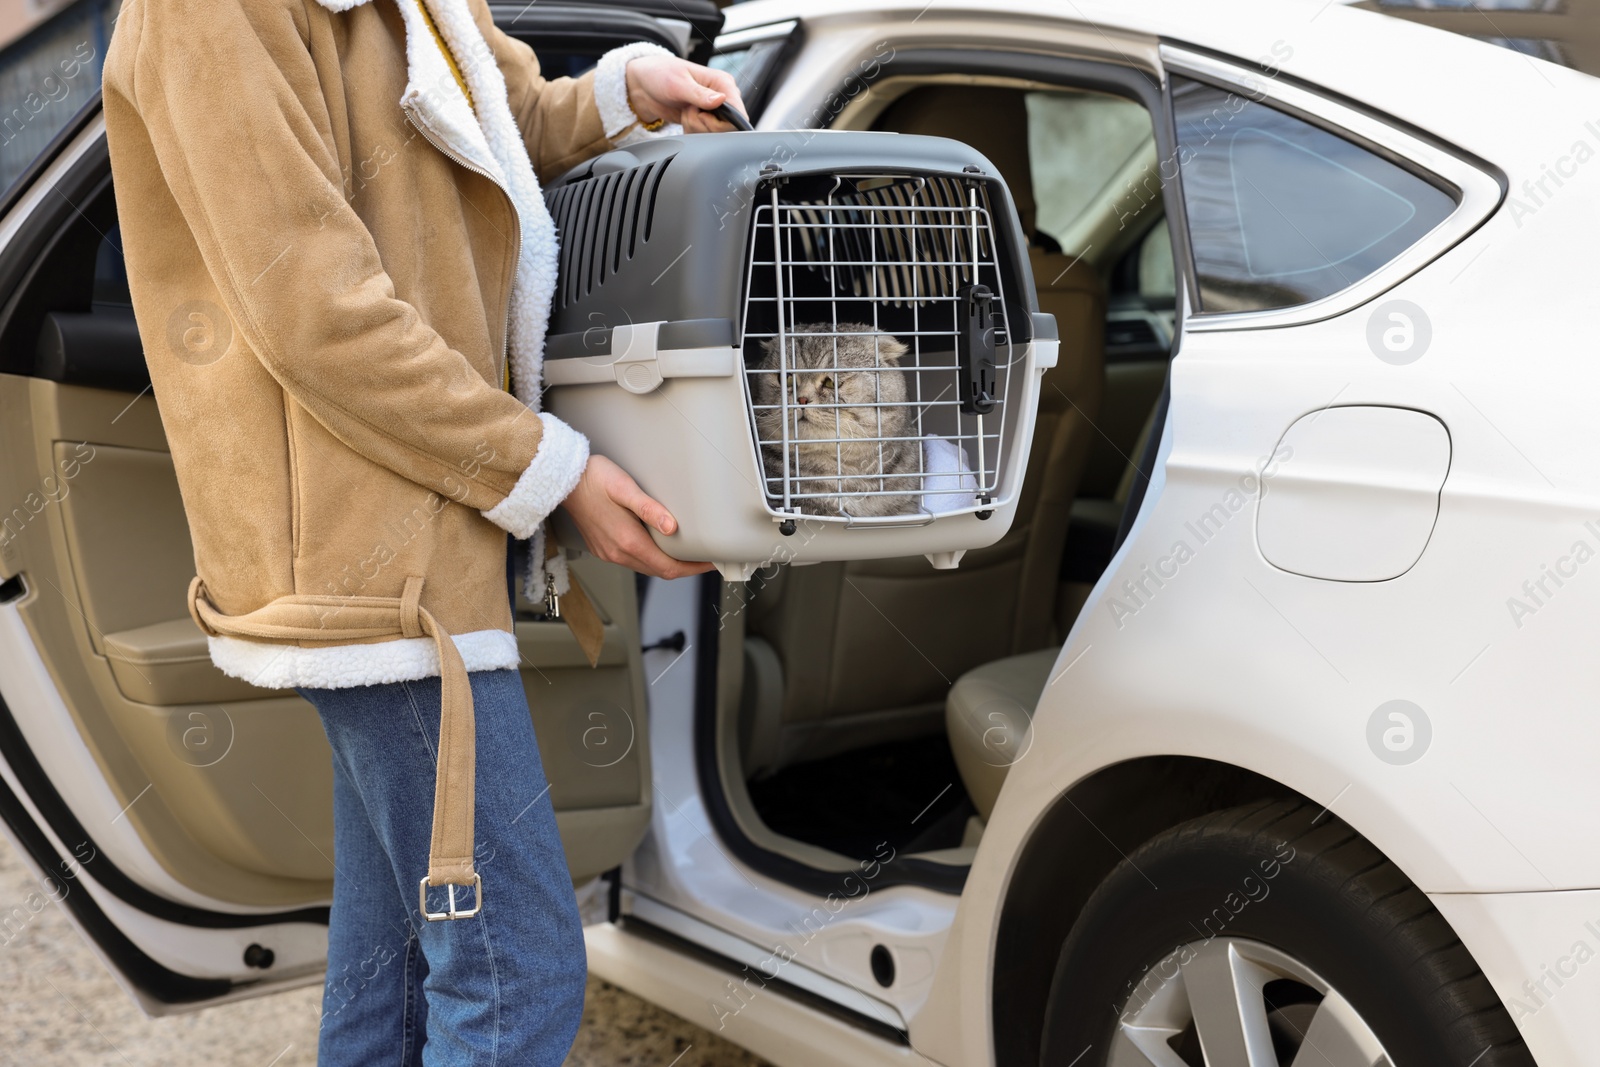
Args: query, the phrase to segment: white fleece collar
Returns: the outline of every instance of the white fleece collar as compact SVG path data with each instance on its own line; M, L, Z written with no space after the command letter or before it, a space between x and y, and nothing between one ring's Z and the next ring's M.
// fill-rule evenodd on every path
M514 203L520 219L522 245L511 300L509 350L513 390L520 399L536 412L540 408L543 352L557 270L557 236L523 138L510 110L504 77L464 0L428 0L431 14L470 91L480 132L500 170L500 179ZM419 28L435 54L439 53L424 25ZM400 0L403 11L412 4ZM412 32L408 25L408 52Z

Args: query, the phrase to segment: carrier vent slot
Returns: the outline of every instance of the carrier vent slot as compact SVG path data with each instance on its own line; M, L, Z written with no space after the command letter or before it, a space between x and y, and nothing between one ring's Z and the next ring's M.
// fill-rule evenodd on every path
M559 277L563 280L556 298L563 308L587 296L621 271L624 263L632 258L649 238L658 188L670 158L621 171L571 182L552 191L546 199L560 242Z
M645 179L648 186L648 205L645 210L644 221L643 240L648 241L652 233L656 202L660 184L666 170L671 161L670 157L661 163L654 173L645 175Z
M590 229L593 238L588 241L581 273L587 281L586 290L591 291L603 283L602 265L611 227L611 219L617 188L620 184L621 173L606 176L601 180L596 191L596 206Z
M617 215L615 223L608 232L610 272L614 274L620 270L628 231L632 224L632 219L636 211L636 206L630 195L638 180L638 174L635 168L624 173L623 186L618 200ZM631 257L631 248L627 253Z

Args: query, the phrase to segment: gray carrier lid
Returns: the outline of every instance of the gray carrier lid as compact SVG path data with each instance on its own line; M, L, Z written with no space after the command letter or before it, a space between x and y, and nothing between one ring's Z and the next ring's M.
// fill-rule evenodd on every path
M774 187L785 201L823 196L837 176L915 176L944 181L953 189L976 186L996 224L997 256L1007 277L1007 319L1019 344L1032 340L1032 314L1038 307L1024 238L1011 195L989 159L963 143L943 138L875 132L805 130L664 137L604 154L560 176L544 193L560 239L559 280L552 304L547 360L598 354L611 328L637 323L721 319L733 324L739 338L752 219L758 200L765 203Z

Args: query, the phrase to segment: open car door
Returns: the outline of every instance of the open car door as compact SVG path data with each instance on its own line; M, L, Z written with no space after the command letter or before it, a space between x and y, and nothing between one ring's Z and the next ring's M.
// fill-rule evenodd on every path
M331 758L313 708L294 693L256 688L217 672L183 599L195 566L178 487L131 311L96 83L115 2L88 0L57 18L93 22L101 37L48 21L0 52L0 66L79 75L85 104L21 174L8 173L0 213L0 818L47 888L144 1008L154 1014L316 979L323 968L332 873ZM591 669L565 625L518 599L516 628L525 684L572 877L580 885L617 866L637 846L650 818L650 772L635 577L626 570L584 558L573 569L604 617L606 635L598 669ZM710 0L652 5L492 5L504 29L538 48L550 76L580 71L617 43L648 38L687 54L707 55L722 16ZM205 349L216 326L202 307L173 318L172 342Z

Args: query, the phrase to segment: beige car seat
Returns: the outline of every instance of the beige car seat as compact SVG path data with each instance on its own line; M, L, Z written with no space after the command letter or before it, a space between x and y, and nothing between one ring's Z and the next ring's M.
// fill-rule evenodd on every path
M959 772L980 818L986 823L1010 768L1031 748L1031 721L1062 646L1052 645L1033 652L1002 658L975 668L962 675L950 689L945 708L947 734ZM1115 526L1131 496L1136 469L1131 461L1126 467L1113 500L1092 502L1109 510L1101 519ZM1086 583L1079 588L1064 591L1064 623L1068 628L1092 589ZM1143 457L1154 429L1159 404L1147 417L1132 456Z

